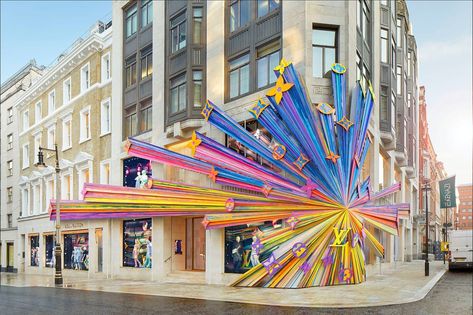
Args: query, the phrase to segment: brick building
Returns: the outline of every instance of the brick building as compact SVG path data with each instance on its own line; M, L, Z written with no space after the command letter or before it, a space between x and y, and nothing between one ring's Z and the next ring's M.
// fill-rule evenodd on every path
M473 186L470 182L470 184L457 185L458 196L459 202L457 202L457 211L455 214L455 226L454 224L455 229L464 230L469 230L473 229L473 223L472 219L473 213Z

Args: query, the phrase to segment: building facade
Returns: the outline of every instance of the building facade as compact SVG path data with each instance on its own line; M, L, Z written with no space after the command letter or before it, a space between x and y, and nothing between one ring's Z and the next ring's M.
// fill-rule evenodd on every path
M35 60L32 60L4 82L1 87L0 138L1 159L0 160L1 173L0 182L0 217L0 267L1 271L16 272L18 267L17 242L17 231L18 227L17 220L20 214L18 181L20 170L20 165L18 162L19 151L18 126L18 116L14 105L17 99L31 86L41 77L44 67L37 65Z
M470 184L457 185L458 197L457 212L455 213L454 228L462 230L469 230L473 229L473 223L472 219L473 213L473 185Z
M18 268L20 272L46 274L53 274L54 260L55 225L49 218L48 209L50 200L56 198L56 185L60 185L59 190L63 200L81 200L83 183L92 182L108 183L110 178L111 104L111 46L112 34L111 23L105 24L99 21L91 29L87 37L78 40L49 67L42 77L14 102L19 118L19 152L18 157L20 173L18 182L20 197L18 224ZM61 241L63 252L63 266L66 274L88 270L90 274L102 272L104 256L108 254L103 242L107 232L104 228L108 222L96 221L61 222ZM44 151L46 169L36 168L39 147L53 149L56 145L58 150L60 171L59 184L55 178L55 156L50 152Z
M438 182L448 176L442 162L438 160L435 150L430 138L427 117L426 89L421 85L419 95L419 135L420 139L419 144L419 181L422 186L429 185L430 189L427 194L428 198L429 220L429 245L434 243L442 241L442 228L446 218L445 209L440 209L440 198ZM424 189L419 199L419 208L422 209L419 219L422 223L421 233L423 240L423 244L425 244L425 225L426 193Z
M377 100L369 130L373 142L363 169L364 175L369 175L375 192L400 181L401 189L390 201L411 203L411 212L400 219L399 237L391 237L373 228L386 249L384 262L408 261L420 253L419 224L413 219L418 213L419 184L418 179L418 82L417 49L405 1L320 1L316 2L276 1L141 1L113 1L114 32L113 37L113 119L123 123L112 125L112 185L135 185L126 178L135 177L136 171L146 169L147 175L157 178L209 186L214 185L208 178L186 171L128 157L123 148L127 137L133 137L185 154L191 154L185 144L194 131L199 131L250 158L265 162L204 122L199 112L206 99L212 100L251 132L264 132L252 118L247 109L266 93L275 81L272 71L282 57L293 63L305 81L313 103L332 102L331 82L328 72L333 62L340 62L348 68L347 84L353 87L358 79L366 90L372 81ZM111 234L113 238L111 276L162 281L181 278L212 283L227 283L238 276L228 263L230 246L235 230L223 229L205 231L200 223L201 217L167 217L138 220L111 220ZM135 226L151 228L154 261L150 269L128 264L130 231ZM373 264L378 260L368 251L368 263Z

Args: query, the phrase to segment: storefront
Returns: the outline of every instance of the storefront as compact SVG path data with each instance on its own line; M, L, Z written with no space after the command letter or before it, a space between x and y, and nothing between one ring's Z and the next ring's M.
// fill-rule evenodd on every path
M145 219L127 220L123 221L123 267L144 268L152 268L152 253L153 249L152 240L152 219L150 218Z
M54 254L55 248L55 238L53 234L45 234L47 235L42 234L44 235L45 253L45 267L52 268L55 266L55 252Z
M33 267L38 267L40 264L40 254L39 235L31 235L29 236L30 244L30 266Z
M64 264L64 269L83 270L89 270L89 235L87 231L80 231L77 232L64 234L64 252L63 256Z

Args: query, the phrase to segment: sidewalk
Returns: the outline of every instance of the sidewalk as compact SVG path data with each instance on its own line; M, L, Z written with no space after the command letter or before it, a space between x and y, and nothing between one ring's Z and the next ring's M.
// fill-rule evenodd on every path
M445 272L447 267L441 262L434 261L430 263L430 277L424 277L424 261L415 261L408 263L398 264L395 268L383 269L381 274L373 274L367 278L366 282L356 285L347 285L301 289L238 288L218 285L185 284L119 280L105 280L74 278L65 278L65 287L71 289L112 292L200 299L269 305L335 308L380 306L413 302L424 298ZM1 285L51 287L53 280L53 276L23 275L1 273Z

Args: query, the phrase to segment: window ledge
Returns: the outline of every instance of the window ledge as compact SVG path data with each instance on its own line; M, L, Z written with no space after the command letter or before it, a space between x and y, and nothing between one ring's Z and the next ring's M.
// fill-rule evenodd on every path
M79 142L79 144L85 143L86 142L92 139L90 138L92 137L87 137L89 138L81 139Z
M101 137L111 134L111 131L110 130L102 133L101 133L99 137Z
M29 164L24 166L23 165L22 170L28 169L26 168L29 168Z
M66 151L72 148L72 146L67 146L69 147L64 147L62 148L62 152Z

